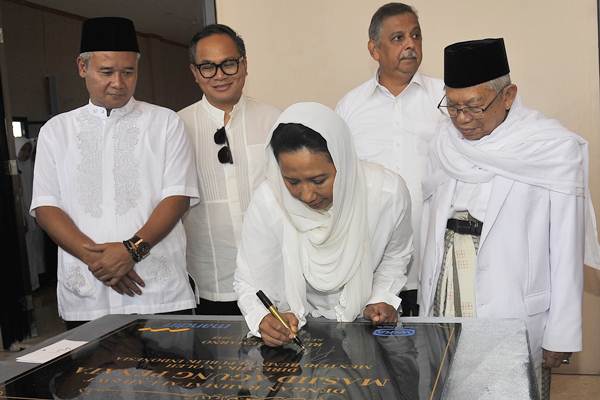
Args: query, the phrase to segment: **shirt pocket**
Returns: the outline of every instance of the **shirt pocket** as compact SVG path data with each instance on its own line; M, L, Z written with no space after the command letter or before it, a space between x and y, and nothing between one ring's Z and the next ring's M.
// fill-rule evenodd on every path
M152 285L153 288L158 289L166 289L169 283L175 275L175 270L171 257L166 254L162 254L154 249L153 252L135 266L135 269L138 274L147 285Z
M525 296L524 302L526 311L528 316L531 316L548 311L550 306L550 291L544 291Z
M62 265L58 269L58 280L61 286L73 294L80 297L93 297L96 293L97 284L93 281L97 279L89 272L87 267L83 262L67 253L63 253L63 260Z
M185 250L186 238L184 229L182 223L177 223L170 233L164 238L157 245L153 247L148 256L134 266L135 270L145 283L147 285L141 290L148 294L156 294L163 297L169 297L169 291L176 292L181 289L181 284L187 283L187 274L185 270L186 261Z

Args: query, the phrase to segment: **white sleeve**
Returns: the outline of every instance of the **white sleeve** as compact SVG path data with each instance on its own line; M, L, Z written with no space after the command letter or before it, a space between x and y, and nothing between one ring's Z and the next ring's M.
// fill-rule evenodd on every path
M197 173L191 144L184 130L184 125L180 118L174 113L170 113L167 123L165 166L163 174L163 183L161 195L161 200L175 195L187 196L191 198L190 205L191 207L199 202L199 194Z
M255 192L244 217L240 244L237 255L237 266L234 277L234 289L238 296L238 304L252 335L259 336L259 325L262 320L269 312L256 296L257 290L262 290L275 304L279 303L278 294L283 284L282 257L281 252L281 238L282 232L277 223L277 219L273 217L275 204L268 199L264 192L269 189L263 184Z
M30 215L35 217L35 209L42 206L54 206L62 209L62 203L56 162L57 154L55 154L57 148L56 143L53 143L53 137L50 122L42 127L39 133L36 154L32 194L32 202L30 206Z
M574 352L581 351L582 345L582 313L584 226L584 197L550 192L550 307L544 332L542 346L545 350L560 352Z
M392 209L392 214L395 218L393 229L390 239L386 246L381 262L374 271L372 295L367 304L372 304L382 302L389 304L398 309L401 301L397 295L407 282L407 267L411 260L414 251L413 244L413 237L411 219L411 210L410 195L406 186L400 177L397 177L397 189L394 194Z
M346 96L344 96L337 104L335 108L335 112L345 121L347 122L348 112L346 104L347 104Z

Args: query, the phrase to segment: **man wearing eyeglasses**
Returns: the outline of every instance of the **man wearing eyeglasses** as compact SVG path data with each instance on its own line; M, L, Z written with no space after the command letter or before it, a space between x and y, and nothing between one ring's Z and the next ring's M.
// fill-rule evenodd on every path
M422 202L421 181L426 166L428 145L436 130L436 125L443 116L435 107L443 93L443 81L422 74L418 71L422 58L422 40L421 29L416 11L410 6L402 3L389 3L379 8L372 17L369 29L368 49L371 56L379 65L377 72L370 80L352 90L341 99L335 111L346 121L351 131L359 158L383 165L403 177L411 194L413 241L417 249L420 235ZM402 313L406 316L418 316L417 295L416 291L421 257L416 253L409 266L408 280L404 291L400 293Z
M214 24L204 28L193 37L190 44L190 69L196 82L204 95L200 101L189 106L178 113L183 120L194 149L201 193L201 203L189 211L184 220L188 240L187 251L188 271L194 282L198 305L196 314L223 315L240 314L233 286L233 277L236 264L237 246L239 242L243 215L248 205L255 184L262 174L266 138L280 111L243 94L248 62L244 42L236 32L226 25Z
M560 123L524 106L509 75L509 68L503 39L486 39L452 44L445 49L445 96L438 106L451 117L440 126L440 133L434 140L430 157L431 170L423 185L425 241L421 244L423 257L421 285L423 315L487 318L519 318L526 321L531 352L539 377L541 364L550 369L568 361L571 353L581 351L581 310L584 240L593 245L585 249L586 264L592 251L597 251L595 220L587 183L588 163L587 143L580 137L564 128Z

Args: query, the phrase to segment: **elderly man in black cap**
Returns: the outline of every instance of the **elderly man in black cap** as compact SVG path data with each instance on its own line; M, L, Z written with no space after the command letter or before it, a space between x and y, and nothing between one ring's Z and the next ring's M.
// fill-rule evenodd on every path
M556 367L568 361L572 352L581 351L581 311L584 241L587 237L594 246L585 250L597 251L595 224L587 183L588 159L587 142L555 121L525 107L517 95L517 87L511 83L503 39L486 39L452 44L445 49L445 95L438 107L451 117L442 125L440 134L433 143L429 174L423 185L425 203L424 228L426 233L422 248L423 260L421 284L424 315L488 318L521 318L527 323L531 351L538 373L542 358L545 367ZM586 230L585 217L591 222Z
M108 17L88 19L83 25L80 54L77 61L80 76L84 79L90 98L87 105L52 118L40 131L34 181L31 211L42 227L59 246L57 292L59 312L69 328L110 313L162 313L193 309L195 303L186 272L185 257L185 234L180 218L198 194L193 157L182 123L173 111L133 99L137 78L139 51L133 23L129 19Z

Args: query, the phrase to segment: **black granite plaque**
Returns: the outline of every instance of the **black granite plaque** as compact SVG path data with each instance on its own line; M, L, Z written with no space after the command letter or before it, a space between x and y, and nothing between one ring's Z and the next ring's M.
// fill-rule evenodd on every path
M324 400L353 399L440 399L458 339L460 324L404 324L374 327L367 323L339 323L312 319L299 333L307 349L302 353L292 344L279 348L266 347L258 338L246 338L247 328L243 321L193 321L137 320L115 331L71 352L0 385L0 398L13 399L188 399L199 400L317 399Z

